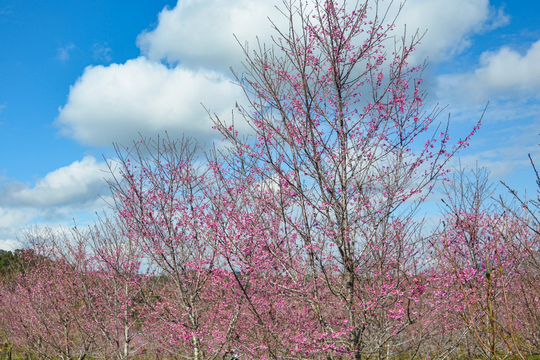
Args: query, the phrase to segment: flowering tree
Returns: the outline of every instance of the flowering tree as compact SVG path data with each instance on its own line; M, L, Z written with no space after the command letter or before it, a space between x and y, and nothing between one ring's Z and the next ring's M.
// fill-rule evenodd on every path
M85 231L80 231L76 228L69 232L37 231L26 234L31 248L22 255L24 267L11 284L2 289L2 308L13 321L8 324L7 329L16 345L27 353L46 358L81 359L87 356L124 359L131 358L142 345L143 320L146 316L143 295L148 289L148 278L140 268L140 257L122 234L122 224L105 219Z
M95 344L95 335L85 321L85 311L84 302L80 299L77 284L78 273L72 264L62 259L52 257L50 252L37 249L37 252L27 251L21 256L24 267L23 271L16 275L13 285L2 289L0 298L3 318L9 320L4 323L6 332L15 346L22 350L29 356L36 356L47 359L59 358L64 359L83 359L89 355Z
M99 346L99 355L109 358L115 358L121 360L128 359L139 354L144 345L142 334L146 330L144 326L150 309L144 300L146 292L151 292L150 276L151 268L142 266L143 256L140 248L126 234L126 230L120 219L103 218L93 226L85 230L74 229L73 236L76 242L84 244L88 247L90 252L84 261L86 266L79 271L79 293L84 302L86 310L85 321L93 326Z
M205 170L197 167L195 156L198 149L187 141L171 141L167 137L161 141L141 141L125 154L118 148L120 176L109 182L114 193L115 207L127 230L126 235L142 249L148 261L148 266L158 267L157 275L163 276L164 284L156 294L160 299L154 306L154 314L160 320L161 337L167 339L168 351L195 359L218 357L231 336L241 307L241 302L230 302L235 296L228 297L219 293L230 286L232 274L223 270L220 255L214 244L213 234L210 230L212 220L209 212L211 188L211 182Z
M422 275L419 224L412 220L417 206L429 193L435 181L449 171L444 166L460 147L464 147L477 128L451 148L447 131L432 127L436 113L425 114L423 102L424 96L419 87L421 67L408 65L407 61L420 39L416 33L411 39L393 40L394 20L368 2L354 3L327 1L299 2L285 1L283 13L290 20L289 29L277 29L274 45L260 45L254 50L245 47L245 72L236 78L244 90L250 106L236 108L252 129L251 137L243 137L234 126L214 115L215 126L230 144L229 153L222 153L221 166L215 166L222 179L233 178L249 179L251 183L271 184L276 191L275 212L279 219L279 240L286 252L273 254L284 268L283 273L289 284L287 296L302 299L309 305L318 324L316 339L306 341L293 353L327 353L358 358L369 355L407 351L418 344L399 338L405 329L417 324L422 315L416 305L425 288L427 276Z
M540 309L538 305L540 301L540 256L540 218L538 210L540 209L540 195L531 198L521 195L507 184L503 182L503 186L509 191L512 196L511 200L501 199L501 203L504 208L511 216L519 221L519 225L523 230L524 235L519 238L517 242L520 246L511 249L513 257L522 259L521 266L517 270L519 281L515 283L517 303L514 309L519 320L521 338L526 348L526 352L530 354L538 354L540 350ZM540 176L530 154L529 158L535 175L537 185L540 190Z
M510 354L523 359L529 348L523 340L527 332L520 302L523 296L528 297L523 288L529 278L530 258L525 245L531 241L531 234L520 218L507 211L491 198L493 194L493 188L488 179L488 174L484 169L468 170L460 169L445 187L447 199L443 200L447 210L443 224L443 229L435 234L433 244L437 253L435 270L439 275L439 280L434 286L439 294L444 294L444 300L438 302L437 316L443 333L453 333L457 339L448 348L452 351L464 345L462 340L466 337L469 345L464 347L468 357L483 355L487 358L499 358L500 354ZM449 319L444 323L440 322L440 317Z

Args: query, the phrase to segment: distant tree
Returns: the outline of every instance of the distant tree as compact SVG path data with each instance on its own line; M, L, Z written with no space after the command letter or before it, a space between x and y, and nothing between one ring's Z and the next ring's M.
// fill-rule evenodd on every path
M520 194L507 183L501 183L510 193L511 199L500 198L500 202L506 211L519 221L519 225L529 236L522 236L515 247L510 249L513 258L521 260L521 266L515 269L518 273L518 279L515 283L516 290L514 294L516 301L513 309L516 317L519 321L520 335L523 342L526 346L526 354L540 354L540 176L537 166L529 153L529 158L537 187L536 196L529 196Z
M8 280L12 274L18 271L20 260L20 251L13 252L4 250L0 250L0 282Z
M4 319L10 319L3 324L3 330L14 345L29 356L34 356L42 358L82 359L89 355L91 349L94 344L94 337L91 333L86 331L85 314L85 307L77 287L77 279L80 274L74 266L63 258L51 258L40 254L38 249L37 254L33 251L23 252L29 256L22 255L22 262L28 265L20 272L14 275L14 280L9 287L0 288L0 316Z
M11 266L16 262L17 258L16 254L12 253L14 252L4 250L0 250L0 271L5 271L5 269L10 267Z
M119 161L110 165L119 167L120 175L113 178L110 184L114 197L114 207L126 229L126 236L146 254L147 265L156 268L156 274L166 277L166 283L157 293L159 300L154 306L157 324L154 328L161 339L167 339L163 347L174 356L188 357L197 360L221 357L222 351L231 338L243 301L232 291L226 291L231 287L233 274L223 268L224 260L219 248L215 247L215 235L212 230L211 176L209 170L197 165L196 155L199 148L189 141L171 141L166 138L155 141L140 141L131 149L124 151L117 147Z
M144 293L148 291L150 268L142 266L142 252L139 246L126 236L127 232L120 220L105 217L98 220L95 225L83 230L75 229L72 234L77 243L85 244L89 251L83 260L86 266L79 268L78 284L79 294L84 303L86 310L85 316L83 320L94 335L97 344L94 356L126 360L135 357L144 346L143 334L146 329L144 325L148 319L149 309L144 300Z

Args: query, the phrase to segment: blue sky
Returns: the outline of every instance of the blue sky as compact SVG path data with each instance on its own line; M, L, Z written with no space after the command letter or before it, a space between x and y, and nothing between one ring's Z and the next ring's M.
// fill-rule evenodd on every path
M68 227L76 221L88 221L105 206L98 195L108 195L103 180L106 167L102 157L113 156L111 142L127 144L141 132L152 137L166 130L174 137L186 133L208 143L216 139L201 104L226 117L242 95L230 82L229 65L238 68L243 56L232 35L253 42L255 35L266 41L272 33L266 17L280 20L272 5L278 0L193 0L165 1L120 0L66 1L0 0L0 218L0 248L8 249L15 246L21 230L33 226ZM429 57L425 80L429 103L449 105L442 118L452 113L451 125L457 137L473 126L486 103L491 101L481 129L461 158L462 164L485 166L490 170L494 181L503 180L522 190L534 191L534 179L527 163L527 152L537 158L540 128L540 5L537 1L439 0L409 0L398 21L399 25L428 31L415 56L417 62Z

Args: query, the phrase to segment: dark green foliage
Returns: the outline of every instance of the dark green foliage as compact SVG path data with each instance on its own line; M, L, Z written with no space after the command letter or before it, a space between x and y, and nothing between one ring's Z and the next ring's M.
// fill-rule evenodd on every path
M19 263L21 253L19 249L14 252L4 250L0 250L0 274L3 274L11 272L16 268Z

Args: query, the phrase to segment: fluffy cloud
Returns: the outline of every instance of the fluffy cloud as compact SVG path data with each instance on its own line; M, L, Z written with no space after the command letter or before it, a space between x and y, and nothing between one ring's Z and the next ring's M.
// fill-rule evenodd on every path
M49 173L44 177L36 181L35 185L31 186L18 182L5 182L0 185L0 249L10 250L22 246L18 239L25 237L21 230L37 226L41 228L46 227L57 227L68 228L73 226L73 219L76 218L79 225L92 222L95 218L95 212L102 212L107 205L100 196L109 194L104 178L107 177L107 167L105 163L96 161L93 157L87 156L80 161L76 161L69 165L55 170Z
M1 208L0 206L0 233L1 233L14 226L18 224L24 223L32 219L35 214L31 211L27 211L19 209L15 209Z
M257 36L262 43L270 44L273 36L277 35L270 25L269 18L281 29L286 31L288 27L287 19L275 8L285 9L281 0L242 0L232 3L227 0L209 0L205 1L187 0L179 2L173 9L166 8L160 13L157 27L151 31L145 31L138 36L137 43L143 54L154 60L164 60L171 63L180 63L184 66L192 68L203 67L220 70L227 70L230 65L236 68L244 57L233 34L243 43L247 40L251 47L255 46ZM414 62L421 63L428 55L435 62L445 59L470 46L469 35L492 29L507 23L509 19L501 9L497 10L490 6L489 0L409 0L405 5L397 18L396 36L400 37L406 24L409 36L419 28L420 33L427 31L415 55ZM396 4L392 4L386 20L394 19L399 8ZM379 17L386 12L384 4L380 3Z
M242 40L249 40L252 45L259 34L266 43L270 41L271 28L267 16L278 13L271 0L242 0L232 3L226 0L211 0L205 1L187 0L179 2L173 9L165 8L159 15L159 23L154 30L141 33L137 40L143 56L123 63L106 66L88 67L70 90L67 103L60 108L56 123L64 136L70 137L82 144L93 146L110 146L112 142L128 144L139 138L139 134L153 137L166 131L174 138L185 134L195 137L202 142L210 141L219 136L212 128L212 124L204 107L222 118L229 119L236 102L242 102L244 95L240 87L233 84L229 66L239 64L244 55L233 34ZM169 66L165 65L161 61L169 62ZM284 18L280 15L274 18Z
M479 65L474 71L469 73L444 75L439 78L440 87L443 94L456 94L460 96L459 100L485 101L490 100L522 100L537 96L540 86L540 45L540 39L530 47L524 55L507 47L503 47L495 52L485 52L481 55Z
M5 250L12 250L21 247L21 243L17 240L18 234L20 229L28 224L36 214L34 211L29 211L25 210L4 208L0 207L0 249Z
M506 24L510 20L501 9L497 10L491 7L488 0L410 0L405 5L397 21L397 31L407 26L407 31L410 35L418 29L420 34L426 32L412 59L412 63L422 63L427 57L432 63L447 59L460 52L470 46L470 35L492 29Z
M229 117L236 100L242 97L241 89L224 76L212 71L193 71L179 67L171 68L143 57L139 57L124 64L112 64L108 66L88 67L76 84L71 87L67 104L61 108L56 122L60 127L63 134L73 138L83 144L101 146L117 142L128 144L139 138L138 132L149 137L168 131L173 137L179 137L184 133L203 139L217 134L211 129L211 121L201 103L205 105L210 111L224 117Z
M240 63L244 56L233 34L237 36L240 42L248 41L251 47L256 45L258 37L262 43L270 44L276 34L267 18L275 22L277 27L286 31L288 27L287 18L276 9L276 5L283 10L284 6L280 0L240 0L233 2L226 0L183 0L173 8L165 8L159 15L157 26L153 30L142 32L136 40L143 56L122 64L88 67L70 90L68 101L60 110L56 122L63 134L85 145L106 146L113 142L128 143L142 135L155 136L166 130L172 137L179 137L185 133L206 143L218 134L211 130L211 123L201 103L212 112L228 118L235 102L244 98L240 88L230 83L229 65L241 71ZM405 6L399 18L398 35L406 22L409 30L430 28L412 62L421 63L429 52L432 60L439 60L459 51L468 45L467 37L471 34L504 22L506 18L490 8L488 0L410 0Z
M0 250L5 250L12 251L14 250L22 247L22 245L20 242L20 241L12 239L0 239Z
M69 165L50 172L43 178L38 180L34 186L30 187L19 182L12 182L3 184L0 191L0 199L3 205L14 208L21 208L42 209L52 207L78 205L82 205L86 203L91 203L98 199L100 194L104 194L106 190L104 178L106 174L104 171L107 166L103 163L98 163L95 158L89 156L80 161L76 161ZM10 217L6 214L2 214L2 221L8 221ZM9 215L12 216L24 214L19 212L10 212Z
M159 15L159 22L155 30L142 32L137 39L137 45L141 48L141 52L153 60L165 60L171 63L180 62L182 66L190 68L204 67L210 69L216 69L228 74L230 66L237 68L243 57L241 49L233 33L243 45L246 40L253 47L256 43L257 35L262 42L269 43L274 32L271 28L268 17L277 22L277 26L284 24L284 18L274 6L284 4L279 0L240 0L232 2L228 0L187 0L178 2L177 6L171 9L165 8Z

